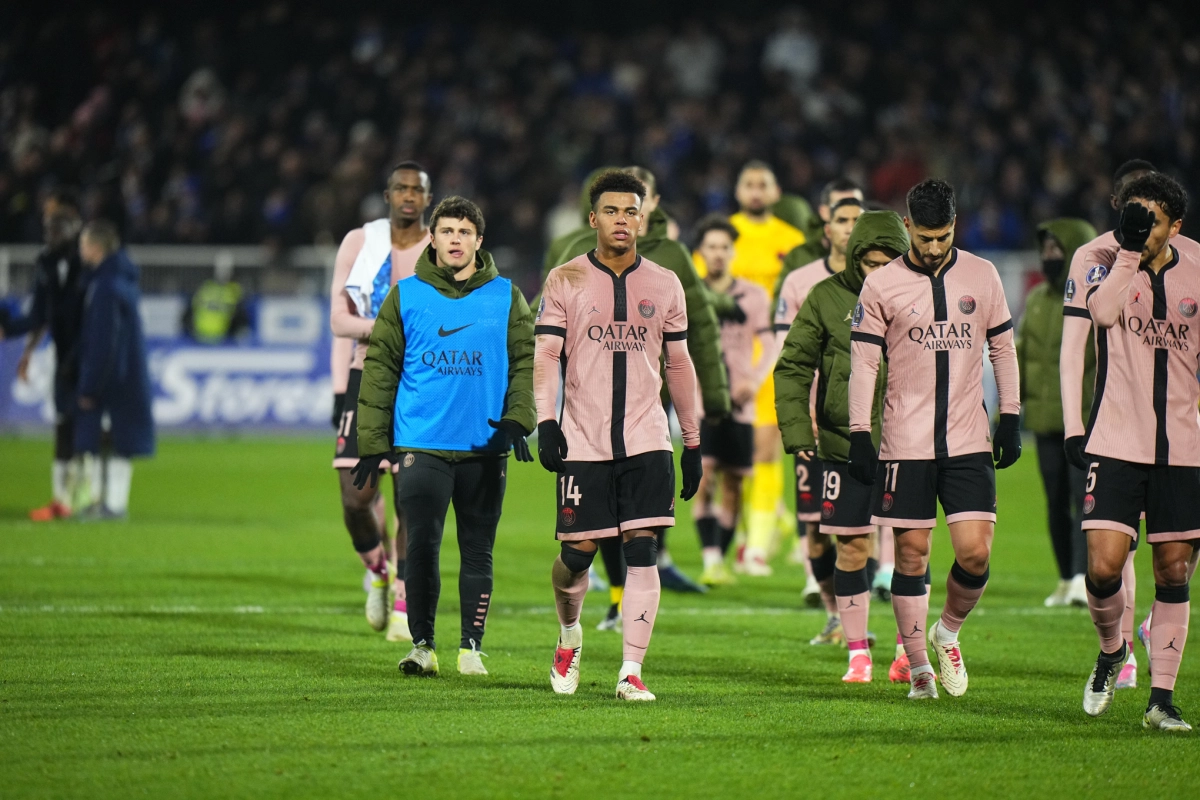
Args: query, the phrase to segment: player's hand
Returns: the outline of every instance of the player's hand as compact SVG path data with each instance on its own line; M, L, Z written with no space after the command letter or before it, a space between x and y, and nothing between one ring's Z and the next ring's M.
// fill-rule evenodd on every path
M743 308L735 301L729 314L729 318L737 324L743 324L747 321L748 317Z
M1001 414L1000 419L993 437L993 456L996 462L996 469L1004 469L1015 463L1021 455L1022 445L1019 427L1019 414Z
M552 472L559 473L566 471L564 460L568 454L568 446L557 420L551 419L538 423L538 452L540 462L545 469Z
M364 488L369 480L371 488L375 488L378 483L378 476L382 462L389 458L389 454L378 454L359 457L358 463L350 469L355 488L360 490Z
M878 456L869 431L852 431L850 435L850 450L848 468L850 475L861 483L867 485L874 485L878 460Z
M1084 439L1083 435L1067 437L1064 441L1064 450L1067 461L1072 465L1081 470L1086 470L1088 465L1083 449Z
M334 393L333 408L331 422L335 430L339 429L345 405L345 393Z
M815 450L809 449L802 449L795 452L793 455L803 461L808 462L812 461L815 458L816 454Z
M699 446L685 447L682 454L681 459L682 488L680 496L685 501L690 500L698 491L703 474L702 459Z
M1121 249L1141 253L1144 248L1155 222L1155 216L1154 212L1142 204L1135 202L1128 202L1122 210L1118 226L1121 237Z
M731 394L731 398L734 405L738 407L743 407L749 401L753 400L757 392L756 388L751 381L742 381L733 387Z
M499 421L487 419L489 426L502 431L507 435L514 453L518 461L525 462L532 462L533 458L527 444L524 431L520 425L514 421L503 419Z

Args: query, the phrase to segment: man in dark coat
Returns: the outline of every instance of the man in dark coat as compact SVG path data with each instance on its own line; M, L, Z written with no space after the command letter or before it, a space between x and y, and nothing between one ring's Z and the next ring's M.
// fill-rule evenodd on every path
M26 381L31 359L47 331L55 347L54 400L56 413L54 455L52 470L52 501L45 506L31 510L30 516L35 522L65 518L71 514L73 487L73 424L75 407L75 388L78 369L77 350L82 312L84 277L78 254L78 239L81 223L77 200L72 192L61 190L53 193L46 199L43 209L43 226L45 246L35 259L32 297L26 314L0 320L0 339L29 335L18 365L18 377Z
M139 310L138 270L121 246L115 226L105 220L88 224L80 235L80 258L89 272L79 348L79 374L77 390L78 415L75 430L75 451L90 455L94 464L101 449L102 429L107 419L112 451L103 461L103 492L89 514L102 518L126 516L132 473L131 457L152 455L156 445L151 411L152 393ZM93 467L93 487L96 475Z

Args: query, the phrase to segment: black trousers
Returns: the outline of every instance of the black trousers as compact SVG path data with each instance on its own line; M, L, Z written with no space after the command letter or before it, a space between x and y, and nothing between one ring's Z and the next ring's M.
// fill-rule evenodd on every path
M407 526L406 588L409 628L414 642L434 646L435 617L441 586L439 557L448 507L454 505L460 558L459 588L461 611L461 647L481 646L493 588L492 552L506 485L507 457L481 457L453 464L431 455L414 453L402 456L398 480L397 498L403 510Z
M1064 433L1036 434L1038 460L1047 501L1049 531L1060 578L1067 579L1087 571L1087 552L1086 535L1080 528L1086 476L1083 471L1071 465L1067 460L1063 449Z

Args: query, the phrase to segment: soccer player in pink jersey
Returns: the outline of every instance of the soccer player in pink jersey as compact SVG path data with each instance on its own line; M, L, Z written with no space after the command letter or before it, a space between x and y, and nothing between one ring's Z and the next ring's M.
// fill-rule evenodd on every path
M1088 463L1082 449L1085 431L1084 421L1076 409L1081 407L1084 366L1082 355L1085 348L1094 346L1090 339L1092 326L1086 300L1088 290L1099 284L1112 268L1120 249L1115 230L1102 234L1077 251L1072 259L1064 294L1063 338L1060 359L1061 394L1063 398L1065 439L1064 443L1067 459L1080 470L1086 470ZM1126 604L1122 619L1122 633L1129 646L1129 656L1116 683L1116 689L1135 688L1137 684L1137 662L1132 648L1135 626L1136 573L1133 562L1139 539L1133 538L1122 577ZM1150 161L1132 160L1121 165L1114 174L1114 186L1111 204L1115 210L1120 210L1119 199L1125 187L1133 181L1156 171ZM1149 630L1151 619L1149 614L1136 629L1137 637L1149 654L1150 649ZM1181 252L1200 247L1193 239L1180 235L1173 239L1173 246ZM1189 581L1197 566L1198 549L1193 554L1189 567Z
M805 588L805 599L812 604L823 603L827 614L826 626L810 643L816 645L841 643L843 636L833 584L836 554L830 538L819 531L824 468L819 456L805 452L796 454L794 460L796 518L804 526L810 574L818 590L814 593ZM818 282L844 271L846 263L846 247L855 224L863 210L861 197L849 196L838 200L828 212L825 234L830 246L828 254L793 271L784 279L776 306L775 325L780 350L790 327L810 291ZM814 392L810 412L816 437L816 396Z
M394 501L397 524L395 536L395 574L391 582L392 608L388 607L390 544L387 538L378 487L374 483L356 489L350 471L358 464L357 407L364 360L375 319L387 293L398 281L414 274L415 263L430 241L424 214L432 198L430 178L422 166L411 161L398 163L390 173L384 196L390 215L348 232L337 250L331 290L330 326L335 337L331 362L335 387L344 388L333 465L338 472L344 521L354 547L367 569L366 618L374 630L387 629L388 641L410 640L404 584L406 536L399 503ZM349 362L342 361L348 351L337 343L344 340L352 341Z
M633 702L656 699L642 681L641 670L659 605L660 585L656 562L656 529L674 525L674 464L668 421L660 399L660 360L665 358L667 383L683 433L682 499L690 499L699 487L702 471L696 408L696 376L686 347L687 319L683 288L675 274L637 255L636 239L642 222L643 183L625 171L606 171L590 186L590 225L597 230L597 248L552 270L547 277L535 325L534 389L538 419L539 457L544 468L557 474L557 536L562 548L552 567L552 580L561 630L550 673L552 689L559 694L573 694L578 686L582 631L579 620L588 584L588 572L600 539L619 535L628 569L623 604L624 659L617 679L616 697ZM561 375L564 382L561 426L555 411Z
M752 472L754 451L754 398L774 364L776 343L770 317L770 298L761 286L730 274L729 266L734 257L738 231L723 215L713 214L698 222L695 237L697 249L707 264L706 284L714 293L732 296L743 312L743 320L721 320L721 349L731 388L732 413L716 420L705 417L700 424L701 450L704 474L692 512L701 543L704 569L700 582L708 586L730 585L736 581L724 563L741 511L743 478ZM756 337L762 347L757 363L753 358ZM721 505L714 511L713 502L719 487Z
M1083 708L1095 717L1108 710L1130 647L1120 628L1125 599L1121 581L1131 538L1137 537L1141 514L1145 514L1147 541L1152 545L1155 591L1150 630L1151 692L1142 727L1179 733L1192 730L1173 705L1173 690L1187 636L1190 610L1188 583L1189 561L1200 535L1200 436L1198 360L1194 322L1200 303L1200 255L1195 248L1172 247L1186 213L1187 195L1178 182L1157 172L1130 182L1119 197L1123 210L1116 235L1121 247L1111 268L1086 291L1086 305L1096 329L1097 357L1096 393L1083 445L1086 473L1083 527L1088 533L1088 604L1102 647L1084 690Z
M896 566L892 583L892 604L910 664L910 699L938 698L924 638L929 602L925 578L938 500L946 514L955 561L947 580L947 597L941 617L928 630L928 641L938 655L942 685L952 697L965 694L969 682L958 639L960 628L986 588L996 513L995 468L1008 468L1021 453L1019 382L1011 318L999 276L991 263L953 246L956 204L953 189L941 179L927 179L908 191L905 223L911 242L909 252L866 277L851 323L850 432L849 473L863 483L874 484L872 523L895 528ZM889 361L880 450L877 457L871 436L871 411L881 351ZM993 437L983 399L983 348L987 344L999 391L1000 422Z

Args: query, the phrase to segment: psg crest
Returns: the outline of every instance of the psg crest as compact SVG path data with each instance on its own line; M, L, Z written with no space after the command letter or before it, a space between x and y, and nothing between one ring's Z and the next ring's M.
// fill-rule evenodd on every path
M570 508L563 508L561 511L560 516L562 523L565 527L570 527L574 525L576 521L576 513Z
M960 298L958 305L961 312L966 315L972 315L976 309L976 302L974 298L968 295L965 295Z
M643 299L638 305L638 310L641 316L647 319L653 318L656 308L653 302L647 299Z
M1198 309L1198 305L1195 299L1189 297L1180 301L1178 307L1180 314L1187 318L1191 318L1195 316Z

